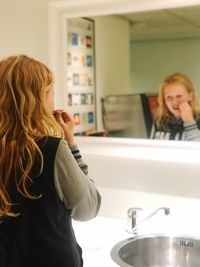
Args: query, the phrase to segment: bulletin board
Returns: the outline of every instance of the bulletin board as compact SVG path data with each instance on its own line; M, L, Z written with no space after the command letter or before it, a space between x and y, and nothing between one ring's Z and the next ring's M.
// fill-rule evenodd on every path
M94 26L94 21L87 18L75 18L73 19L67 19L66 22L67 35L66 58L67 71L66 75L67 77L66 81L67 85L68 109L74 120L75 128L75 135L84 135L88 131L92 131L96 130L96 113L95 80L95 57Z

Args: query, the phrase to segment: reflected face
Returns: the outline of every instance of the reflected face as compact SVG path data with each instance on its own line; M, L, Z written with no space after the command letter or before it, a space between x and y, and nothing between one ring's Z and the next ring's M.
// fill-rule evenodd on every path
M192 92L188 92L184 85L180 84L168 84L164 89L164 100L166 105L169 110L176 118L180 118L180 112L179 105L184 102L186 102L190 103L192 100L193 95Z

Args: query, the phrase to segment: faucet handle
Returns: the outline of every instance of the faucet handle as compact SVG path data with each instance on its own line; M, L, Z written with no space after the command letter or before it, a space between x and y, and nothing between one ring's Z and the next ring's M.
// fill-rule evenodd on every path
M127 214L128 218L134 216L132 215L137 215L137 210L144 210L142 208L136 207L132 207L127 210Z
M137 220L138 210L142 210L142 208L136 207L132 207L127 210L127 215L128 223L127 221L128 226L127 231L129 233L133 233L133 227L134 229L137 223Z

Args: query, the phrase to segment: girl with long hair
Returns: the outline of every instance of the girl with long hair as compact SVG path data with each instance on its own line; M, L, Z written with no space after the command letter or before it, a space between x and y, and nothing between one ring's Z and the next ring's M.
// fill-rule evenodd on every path
M54 100L53 75L50 69L42 63L25 55L16 55L0 61L0 267L7 267L41 267L47 266L68 267L79 267L83 266L81 249L77 243L71 224L71 218L82 221L94 218L97 214L100 206L101 198L93 182L88 176L87 166L83 161L74 139L73 128L73 121L69 114L61 110L54 110Z

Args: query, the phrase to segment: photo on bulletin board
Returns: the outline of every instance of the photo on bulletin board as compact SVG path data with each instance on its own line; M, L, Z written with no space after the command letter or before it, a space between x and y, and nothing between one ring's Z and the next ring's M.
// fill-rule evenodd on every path
M87 94L83 93L81 95L81 103L82 105L86 105L87 103L86 95Z
M86 55L85 54L81 52L80 55L80 60L81 66L86 66Z
M72 105L80 105L81 103L81 95L77 93L76 94L72 94Z
M74 121L75 126L76 125L80 125L80 113L74 113L73 117Z
M78 34L73 32L71 34L72 46L77 46L78 44Z
M92 48L92 37L90 36L86 36L85 39L85 43L87 48Z
M82 62L81 53L77 51L72 51L71 54L71 65L74 67L78 67L82 66Z
M85 45L85 39L83 34L79 34L78 37L78 43L80 47L84 47Z
M93 123L94 121L94 113L92 112L88 112L88 123Z
M73 85L79 85L79 73L73 73Z
M92 59L92 55L87 55L86 58L87 66L90 67L93 65Z
M87 76L87 82L88 86L93 86L93 76L90 72Z
M93 104L93 94L91 93L87 93L86 96L86 104L90 105Z

